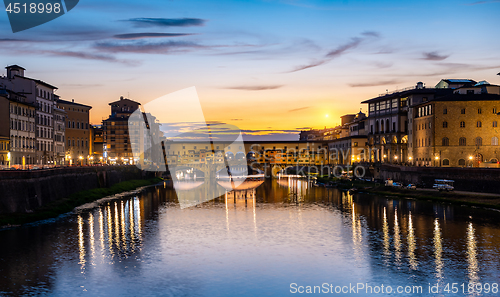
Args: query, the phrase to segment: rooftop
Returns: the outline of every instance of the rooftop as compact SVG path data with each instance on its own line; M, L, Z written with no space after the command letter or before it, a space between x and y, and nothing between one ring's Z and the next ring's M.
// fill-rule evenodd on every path
M70 101L65 100L61 99L59 99L58 98L57 103L67 104L68 105L73 105L77 106L86 107L90 109L93 107L91 106L90 106L78 103L75 103L74 100Z

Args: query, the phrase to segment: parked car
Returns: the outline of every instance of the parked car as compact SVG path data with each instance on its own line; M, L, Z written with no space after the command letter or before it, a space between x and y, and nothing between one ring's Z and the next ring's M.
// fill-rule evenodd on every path
M402 186L402 184L397 182L393 182L392 186L394 187L401 188Z
M417 188L415 184L408 184L406 188L409 189L411 189L416 190Z

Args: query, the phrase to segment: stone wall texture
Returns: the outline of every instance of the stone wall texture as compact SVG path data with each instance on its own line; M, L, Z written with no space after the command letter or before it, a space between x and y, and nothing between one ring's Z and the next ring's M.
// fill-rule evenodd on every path
M133 166L99 166L97 167L74 167L27 171L0 171L0 213L25 213L30 212L48 203L56 200L65 198L76 192L102 187L108 187L120 182L135 179L140 179L145 177L146 173Z

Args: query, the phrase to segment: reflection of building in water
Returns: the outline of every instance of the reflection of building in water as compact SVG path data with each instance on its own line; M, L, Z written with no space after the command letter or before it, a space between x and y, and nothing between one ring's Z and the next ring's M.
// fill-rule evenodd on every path
M434 222L434 255L435 259L436 275L436 279L440 281L443 277L443 264L442 255L443 251L442 247L441 228L440 230L439 220L436 218Z
M477 241L475 237L475 230L472 223L473 222L469 222L467 230L467 251L468 277L470 283L475 283L479 281L478 273L479 269L477 257Z
M125 257L138 251L142 243L142 226L140 198L130 198L132 199L111 202L105 206L100 207L96 210L87 214L83 213L79 214L77 219L78 229L78 237L79 265L81 266L82 272L89 267L88 264L94 263L96 254L101 254L102 257Z
M277 183L282 187L288 188L288 199L293 202L303 202L306 195L308 191L310 185L308 180L291 177L285 177L283 178L281 177L277 179Z

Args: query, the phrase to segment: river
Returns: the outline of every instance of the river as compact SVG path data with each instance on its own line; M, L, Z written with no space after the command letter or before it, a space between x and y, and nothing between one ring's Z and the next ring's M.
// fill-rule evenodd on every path
M340 295L461 296L497 296L500 279L500 212L491 210L405 199L397 199L359 193L353 195L334 189L315 187L303 180L280 179L267 181L256 189L230 193L197 206L181 209L175 191L164 185L153 187L137 196L108 202L98 207L67 215L52 221L0 231L0 296L286 296L311 291Z

